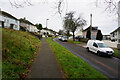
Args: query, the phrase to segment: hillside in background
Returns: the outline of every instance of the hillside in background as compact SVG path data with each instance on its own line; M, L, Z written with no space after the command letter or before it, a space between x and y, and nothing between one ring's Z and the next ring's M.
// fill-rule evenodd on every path
M36 37L27 32L17 31L16 31L12 29L3 29L2 27L2 74L3 76L1 77L6 78L24 78L27 74L29 71L30 66L34 59L36 55L36 53L40 46L40 40Z

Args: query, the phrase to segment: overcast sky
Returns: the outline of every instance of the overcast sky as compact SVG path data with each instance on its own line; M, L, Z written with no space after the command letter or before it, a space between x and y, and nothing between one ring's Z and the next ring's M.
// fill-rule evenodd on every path
M105 10L105 6L102 4L101 3L101 7L96 7L94 1L96 0L67 0L67 6L66 7L66 3L64 3L64 5L62 17L60 17L58 13L56 13L57 11L56 7L55 9L55 4L57 0L31 0L31 3L33 3L33 6L25 6L22 8L16 8L10 5L9 0L0 0L0 6L1 10L5 11L11 14L17 18L19 19L20 18L27 17L25 18L34 24L39 23L40 23L44 26L42 27L46 27L46 19L50 19L48 21L48 28L52 29L56 31L59 31L59 29L63 29L62 26L62 18L66 12L73 11L77 12L76 13L76 17L77 16L80 14L82 15L85 20L87 20L87 26L84 27L84 29L88 27L91 24L89 23L90 17L90 13L94 14L93 15L93 26L98 26L99 29L101 29L103 34L108 34L114 30L118 27L117 16L116 18L115 14L110 14L109 12L103 11ZM20 4L21 2L22 1L24 0L18 0L19 2ZM14 0L10 0L12 1ZM63 0L65 1L66 1L66 0Z

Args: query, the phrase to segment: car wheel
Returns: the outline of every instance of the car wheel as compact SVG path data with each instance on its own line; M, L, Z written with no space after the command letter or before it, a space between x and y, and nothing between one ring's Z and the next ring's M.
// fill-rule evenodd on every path
M89 47L87 47L87 51L90 52Z
M99 50L97 53L98 56L101 56Z

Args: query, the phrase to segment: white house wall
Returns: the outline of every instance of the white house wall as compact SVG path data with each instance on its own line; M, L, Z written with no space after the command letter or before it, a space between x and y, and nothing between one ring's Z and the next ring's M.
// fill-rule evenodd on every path
M39 30L35 27L37 26L30 25L28 29L30 32L38 32Z
M3 21L2 14L0 14L0 21Z
M2 27L2 21L4 21L1 13L0 14L0 27Z
M15 25L13 27L13 29L18 30L19 30L20 26L19 28L19 21L5 16L4 15L0 15L0 22L2 22L3 20L4 24L5 29L6 28L10 28L10 24L11 24ZM1 24L1 26L2 26L2 25Z
M82 30L78 31L75 35L76 36L84 35L82 34Z

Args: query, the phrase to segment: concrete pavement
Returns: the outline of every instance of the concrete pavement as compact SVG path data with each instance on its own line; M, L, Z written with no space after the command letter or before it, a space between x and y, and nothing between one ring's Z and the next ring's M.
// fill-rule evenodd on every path
M28 74L28 78L63 78L64 74L60 68L55 56L51 49L49 45L46 41L44 37L41 41L42 41L41 47L39 53L38 51L38 55L36 59L32 65L32 67L30 73Z

